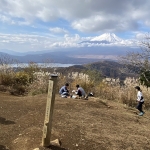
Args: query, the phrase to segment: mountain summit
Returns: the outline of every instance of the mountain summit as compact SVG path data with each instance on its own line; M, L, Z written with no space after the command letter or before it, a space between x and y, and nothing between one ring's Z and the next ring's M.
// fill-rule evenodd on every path
M129 40L124 40L120 38L113 33L106 33L102 34L102 35L91 38L91 40L87 41L82 41L81 44L92 44L92 46L97 45L107 45L111 44L112 46L112 44L117 45L125 45L132 44L133 42Z
M118 37L113 33L105 33L99 36L97 36L90 40L91 41L106 41L110 43L121 42L124 40Z

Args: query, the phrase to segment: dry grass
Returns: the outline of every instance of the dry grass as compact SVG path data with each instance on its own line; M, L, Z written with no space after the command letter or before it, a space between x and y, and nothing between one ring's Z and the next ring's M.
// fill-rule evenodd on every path
M86 82L81 80L75 80L71 83L71 87L75 87L76 84L80 84L85 90L87 93L92 92L94 93L95 97L98 97L102 99L111 100L117 102L119 102L127 105L131 107L135 107L137 104L136 100L137 98L137 94L135 89L135 85L133 85L126 87L124 85L124 87L109 85L105 83L101 82L97 83L90 82ZM150 89L147 88L143 86L141 86L141 87L144 97L145 100L144 107L146 110L150 110Z
M26 67L24 72L15 72L11 69L6 73L4 73L4 72L0 74L0 90L3 91L9 90L12 94L16 93L21 95L25 94L34 95L45 93L47 93L47 89L49 74L48 72L40 70L37 65L31 65L31 66L27 68ZM120 102L127 105L133 108L136 104L136 93L134 87L135 85L128 87L123 87L108 85L107 84L100 81L101 80L96 80L96 78L93 73L90 75L93 76L93 77L91 81L87 81L83 79L71 79L66 76L59 76L57 90L58 91L62 85L63 85L67 82L70 83L70 91L76 89L76 84L78 84L84 88L87 94L90 92L93 92L95 96L104 99ZM145 104L144 105L145 109L149 110L150 108L150 90L144 87L142 87L143 92L145 100ZM34 71L38 71L39 72L34 72Z
M150 149L150 145L149 141L150 137L149 130L150 126L149 121L149 117L150 113L148 112L142 117L138 117L135 110L113 101L94 98L89 99L89 101L76 100L70 99L64 99L57 96L56 99L54 115L53 123L52 140L58 138L62 141L62 146L66 149L75 150L79 149L84 150L138 150L146 150ZM32 150L40 145L41 141L43 123L44 119L46 99L47 95L42 95L21 97L17 97L11 96L5 93L0 93L1 100L0 103L1 108L0 125L0 134L1 146L8 146L10 150Z

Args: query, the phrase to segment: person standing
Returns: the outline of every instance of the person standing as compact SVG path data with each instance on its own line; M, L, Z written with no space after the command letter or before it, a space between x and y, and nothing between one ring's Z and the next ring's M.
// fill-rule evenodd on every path
M142 110L142 106L144 103L144 98L141 90L139 86L136 86L135 88L137 91L137 100L138 104L136 108L140 111L139 116L143 116L144 115L144 111Z

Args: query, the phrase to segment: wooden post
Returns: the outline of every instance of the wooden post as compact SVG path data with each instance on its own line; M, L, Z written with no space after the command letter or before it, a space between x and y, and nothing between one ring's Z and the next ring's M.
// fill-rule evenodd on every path
M52 120L54 107L55 97L55 93L57 82L57 78L58 76L54 74L52 74L49 80L48 91L47 101L46 108L45 118L43 130L42 145L42 146L46 147L50 145L51 132L52 126Z

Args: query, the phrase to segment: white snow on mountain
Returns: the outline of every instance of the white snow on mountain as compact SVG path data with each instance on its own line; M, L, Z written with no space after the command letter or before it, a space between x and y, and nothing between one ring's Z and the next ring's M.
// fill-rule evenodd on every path
M114 46L112 45L119 46L137 46L136 40L130 39L125 40L120 38L120 37L117 36L113 33L106 33L102 34L102 35L91 38L91 40L87 41L82 41L81 44L83 44L87 46L87 45L90 46L106 46L104 45L109 46Z
M120 42L124 40L118 37L113 33L105 33L99 36L97 36L90 40L93 41L107 41L111 43Z

